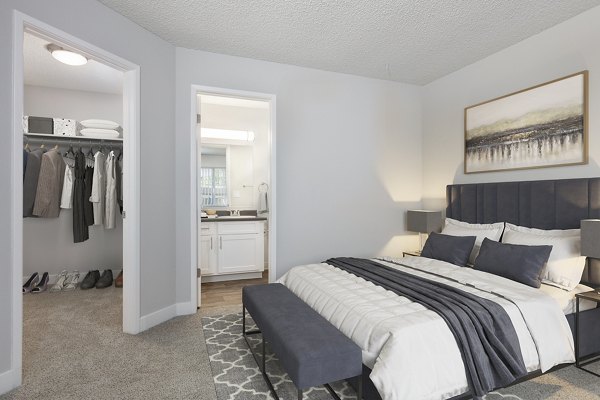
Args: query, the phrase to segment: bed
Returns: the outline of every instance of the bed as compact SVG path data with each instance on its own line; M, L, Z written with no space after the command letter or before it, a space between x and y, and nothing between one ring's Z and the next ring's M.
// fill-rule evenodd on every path
M325 263L295 267L279 280L362 348L363 352L365 399L470 399L470 385L459 349L444 320L427 308L352 274ZM377 259L378 263L386 268L440 282L499 304L509 316L519 340L520 350L527 373L520 381L573 363L574 295L600 283L600 265L593 261L588 263L581 284L568 291L545 285L537 289L484 272L452 265L442 261L410 256L400 259ZM447 186L447 217L470 223L488 223L503 222L539 229L579 229L580 219L600 218L600 178L585 179L457 185ZM592 303L582 302L580 353L584 355L600 351L600 310Z

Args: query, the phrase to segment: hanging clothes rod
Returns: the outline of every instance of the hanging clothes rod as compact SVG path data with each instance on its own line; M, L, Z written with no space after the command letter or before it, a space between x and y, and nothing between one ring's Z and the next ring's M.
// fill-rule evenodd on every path
M79 136L65 136L38 134L30 134L24 133L24 143L49 143L62 144L60 143L69 144L83 144L99 146L100 145L119 146L123 145L123 138L91 138Z

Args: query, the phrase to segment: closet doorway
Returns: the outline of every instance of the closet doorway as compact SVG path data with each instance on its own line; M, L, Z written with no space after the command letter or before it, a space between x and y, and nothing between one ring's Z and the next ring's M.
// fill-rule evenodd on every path
M139 67L26 15L16 12L14 28L14 74L13 165L15 176L13 180L13 275L14 293L13 369L20 371L22 366L23 334L32 335L32 320L49 317L48 335L68 335L74 325L87 322L76 317L96 308L98 328L134 334L140 332L139 245ZM102 304L114 312L102 316ZM24 322L29 330L24 332Z
M207 308L241 305L241 288L246 285L276 281L275 252L276 248L275 149L275 95L196 86L192 86L192 92L192 181L192 213L194 221L192 251L192 293L197 292L197 306Z

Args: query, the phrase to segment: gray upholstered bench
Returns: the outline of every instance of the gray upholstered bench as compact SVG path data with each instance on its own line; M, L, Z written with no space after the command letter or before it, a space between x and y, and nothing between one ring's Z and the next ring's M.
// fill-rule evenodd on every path
M275 283L244 287L242 292L243 310L243 335L248 343L248 335L262 333L262 362L259 361L250 344L248 345L274 398L279 399L270 381L265 368L265 340L278 358L282 367L298 389L298 399L303 399L303 390L311 387L324 385L335 399L340 399L328 383L357 377L357 389L358 399L362 399L362 356L360 347L353 342L283 285ZM246 331L246 309L256 323L258 330Z

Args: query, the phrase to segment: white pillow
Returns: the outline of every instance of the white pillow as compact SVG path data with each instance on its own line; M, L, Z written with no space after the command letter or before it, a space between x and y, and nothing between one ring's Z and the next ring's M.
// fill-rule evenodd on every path
M553 248L548 261L547 267L542 278L543 283L555 286L569 291L573 290L580 283L585 266L586 258L580 254L581 241L580 238L580 229L562 230L544 230L517 226L507 223L502 242L506 243L526 245L552 245Z
M113 130L119 128L119 124L115 122L107 120L95 119L90 119L79 122L81 125L86 128L108 129Z
M101 138L118 138L120 135L119 131L113 130L93 128L85 128L80 130L80 132L82 136L94 137Z
M469 264L474 265L476 259L479 253L480 248L484 238L496 241L499 241L502 235L504 228L504 223L502 222L491 224L474 224L463 222L449 218L445 218L445 225L441 233L443 234L455 236L476 236L476 239L474 247L469 258Z

